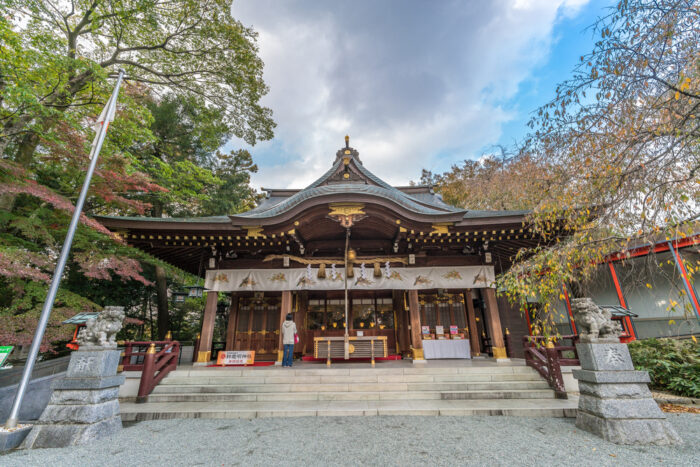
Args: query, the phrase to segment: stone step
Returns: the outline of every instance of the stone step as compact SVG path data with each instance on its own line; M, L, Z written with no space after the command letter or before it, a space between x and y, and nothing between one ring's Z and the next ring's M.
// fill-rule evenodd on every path
M165 385L214 385L237 384L323 384L346 383L402 383L433 382L479 382L502 381L536 381L541 379L537 373L513 374L478 374L421 374L415 375L393 374L387 375L383 374L363 375L316 375L250 376L221 376L189 377L168 375L160 384Z
M353 400L438 400L497 399L550 399L556 397L552 389L530 389L528 390L476 391L451 391L447 392L431 391L376 392L313 392L269 393L176 393L172 394L164 393L151 394L148 399L148 403L175 402L254 402L274 401Z
M542 380L527 381L473 382L443 382L421 383L360 383L292 384L288 383L272 384L252 384L240 385L236 384L214 385L196 385L192 384L178 385L174 384L164 385L159 385L154 389L153 394L176 393L253 393L276 392L376 392L419 391L445 391L502 390L545 389L549 387L546 381Z
M442 375L465 374L537 374L535 370L523 365L481 366L449 367L431 367L428 362L424 367L382 367L380 363L373 369L367 364L361 366L341 368L342 366L328 368L322 365L316 366L302 366L289 368L273 367L252 367L244 368L228 367L224 368L216 367L180 367L170 373L169 377L189 377L244 376L257 377L280 376L338 376L361 375Z
M574 399L474 399L470 400L374 400L352 401L297 401L292 405L288 401L268 402L185 402L174 404L168 402L139 404L133 403L122 403L121 408L122 421L129 422L162 419L193 418L220 418L294 417L307 416L366 416L389 415L461 416L474 415L498 415L544 417L575 417L578 400Z

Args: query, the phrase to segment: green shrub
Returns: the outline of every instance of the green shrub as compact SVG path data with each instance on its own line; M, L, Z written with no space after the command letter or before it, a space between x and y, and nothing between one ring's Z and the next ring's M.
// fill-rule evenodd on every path
M629 344L629 350L636 370L644 370L649 372L652 388L666 391L683 396L694 397L700 397L700 344L691 340L657 339L649 339L635 341Z

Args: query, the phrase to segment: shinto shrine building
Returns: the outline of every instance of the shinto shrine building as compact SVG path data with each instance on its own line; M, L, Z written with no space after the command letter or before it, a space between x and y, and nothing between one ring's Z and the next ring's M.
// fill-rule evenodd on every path
M409 357L420 363L426 356L424 342L461 339L471 356L488 354L497 359L507 359L504 336L507 327L519 337L528 332L523 318L495 296L494 276L509 267L517 249L540 242L524 225L525 211L477 211L456 208L447 204L428 186L391 186L367 170L346 136L346 146L337 151L330 170L304 189L264 189L268 195L256 208L240 214L195 218L103 217L99 220L134 246L180 268L204 276L207 295L196 361L207 364L211 359L218 302L228 302L225 337L226 350L255 350L257 360L281 360L280 325L287 313L293 313L300 337L294 353L306 356L313 355L319 338L345 336L346 324L349 339L378 337L388 353ZM345 356L352 358L353 345Z

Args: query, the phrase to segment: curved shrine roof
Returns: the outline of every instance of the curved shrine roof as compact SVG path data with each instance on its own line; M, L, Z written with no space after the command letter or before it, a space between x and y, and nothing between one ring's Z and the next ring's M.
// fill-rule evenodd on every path
M246 212L230 216L232 220L240 222L275 218L308 201L328 197L352 199L353 195L359 195L367 197L374 197L388 201L412 213L424 216L453 217L460 213L465 214L466 210L456 208L447 204L427 186L407 187L393 187L366 169L359 159L359 152L348 146L337 153L335 162L328 171L304 189L299 190L279 189L268 189L268 196L258 207Z

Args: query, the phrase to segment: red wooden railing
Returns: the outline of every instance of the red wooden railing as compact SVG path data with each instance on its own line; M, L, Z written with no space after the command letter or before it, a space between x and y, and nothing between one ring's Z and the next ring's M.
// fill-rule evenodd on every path
M141 371L141 378L138 392L136 402L146 402L148 396L159 382L171 371L177 368L180 349L180 344L176 341L168 341L136 342L133 341L129 342L124 342L124 349L122 359L122 367L123 371Z
M567 397L560 366L575 366L580 365L575 345L578 340L578 336L574 335L565 335L557 338L555 343L553 338L549 340L543 336L523 336L523 342L526 364L539 372L548 382L551 388L555 391L556 397L566 399ZM567 351L573 352L574 358L565 358L562 353ZM572 345L559 345L564 340L570 340Z

